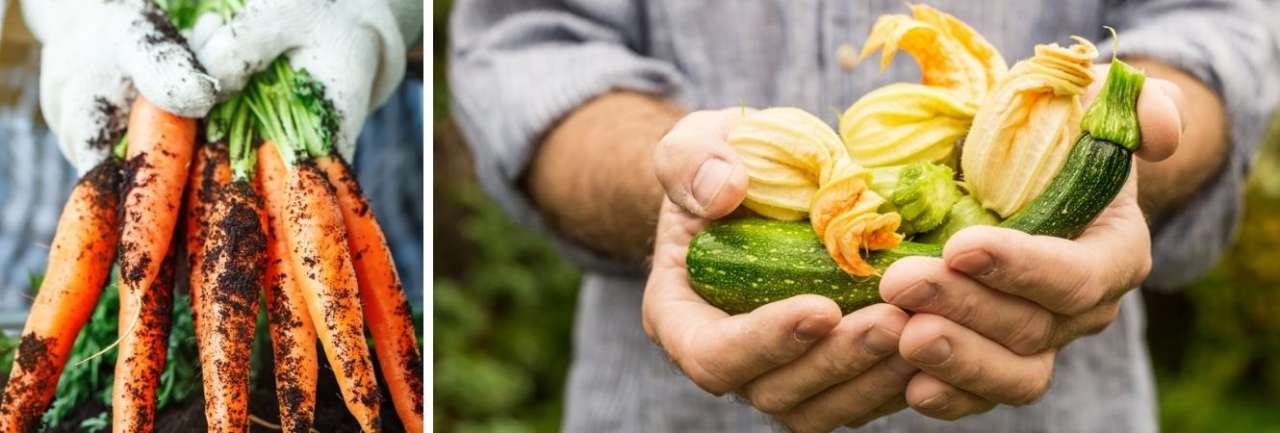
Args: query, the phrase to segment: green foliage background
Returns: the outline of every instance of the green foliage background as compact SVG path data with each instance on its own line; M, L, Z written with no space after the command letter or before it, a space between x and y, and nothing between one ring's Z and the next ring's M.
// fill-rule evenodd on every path
M435 427L438 432L558 432L564 381L571 353L570 338L578 275L573 267L562 260L544 238L513 223L486 197L472 178L469 157L455 126L449 121L445 62L450 1L434 2L435 40L434 147L434 297ZM1158 381L1162 429L1168 432L1280 432L1280 285L1280 203L1280 117L1254 165L1248 188L1247 211L1236 243L1210 274L1191 286L1170 294L1144 292L1148 306L1148 336Z

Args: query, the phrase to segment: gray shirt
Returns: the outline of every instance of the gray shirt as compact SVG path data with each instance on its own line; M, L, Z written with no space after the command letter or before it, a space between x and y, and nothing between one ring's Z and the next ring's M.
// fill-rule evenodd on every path
M883 74L874 64L842 69L838 54L844 44L861 47L873 21L883 13L908 13L900 0L774 0L768 1L690 0L463 0L457 5L451 27L450 84L453 90L453 111L475 155L480 181L511 215L522 223L545 230L538 212L517 184L540 138L558 119L589 99L615 88L666 94L688 108L796 106L816 114L835 125L836 114L867 91L891 82L919 80L918 67L903 55ZM1188 204L1153 228L1153 268L1148 287L1179 287L1207 270L1228 243L1241 214L1242 184L1252 156L1279 96L1280 40L1274 3L1244 0L1149 0L975 1L935 0L929 3L964 20L991 41L1010 63L1030 56L1035 43L1068 42L1069 34L1090 37L1108 57L1110 46L1103 24L1119 29L1122 55L1155 58L1184 69L1216 91L1227 107L1231 148L1224 166ZM706 394L681 375L643 334L639 315L645 269L638 263L617 263L553 235L563 251L586 269L577 315L574 361L568 384L564 430L569 432L770 431L769 420L746 405ZM1103 333L1069 344L1058 356L1053 387L1041 401L1024 407L1003 407L953 423L928 419L907 410L868 425L864 431L891 432L963 431L1140 432L1157 430L1151 369L1143 341L1144 311L1137 291L1123 298L1120 316Z

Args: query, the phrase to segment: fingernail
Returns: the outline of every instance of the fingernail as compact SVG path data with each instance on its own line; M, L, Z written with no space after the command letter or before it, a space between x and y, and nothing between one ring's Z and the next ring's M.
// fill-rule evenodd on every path
M878 326L874 326L867 331L863 338L863 343L869 354L878 357L886 356L897 351L899 336L889 331Z
M710 207L731 174L732 168L727 162L717 158L712 158L702 163L693 180L692 191L694 197L702 208Z
M798 341L805 344L812 343L826 334L826 330L821 325L819 320L810 318L802 320L796 327L793 332L794 338Z
M890 302L895 305L907 309L917 310L929 306L937 296L937 287L933 282L922 280L917 282L896 296Z
M949 396L945 391L923 401L916 405L917 408L927 410L934 411L942 409L946 406L949 400Z
M950 266L954 269L972 276L982 276L987 275L994 271L995 265L993 258L984 251L978 250L959 255L955 259L951 261Z
M931 365L937 365L946 361L951 356L951 347L946 338L938 338L912 354L911 358L920 363Z

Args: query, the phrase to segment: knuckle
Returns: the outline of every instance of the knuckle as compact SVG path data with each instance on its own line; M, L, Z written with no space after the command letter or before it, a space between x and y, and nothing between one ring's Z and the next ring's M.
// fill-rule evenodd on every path
M686 364L680 364L687 377L698 386L702 389L715 395L721 395L733 390L733 384L721 375L703 367L700 362L695 359Z
M1042 310L1032 309L1019 323L1010 336L1008 348L1019 355L1028 355L1040 352L1049 347L1054 327L1054 317Z
M977 385L990 382L989 376L990 372L988 371L986 362L966 362L962 363L955 363L952 367L952 376L956 378L955 385L963 387L966 385Z
M787 342L782 344L773 344L760 349L758 359L762 360L768 365L777 366L786 364L798 356L804 349L793 342ZM763 341L761 340L747 340L750 341Z
M816 369L822 377L834 380L847 378L852 375L852 360L848 359L845 354L852 352L843 350L839 351L827 350L819 350L816 354Z
M676 350L668 350L668 353L689 379L705 391L717 395L721 395L735 389L738 385L726 374L727 373L712 367L721 363L709 362L705 358L711 355L711 352L703 351L697 351L690 353L678 349ZM680 346L684 348L697 347L691 344L695 336L691 333Z
M764 387L751 387L745 390L745 396L752 406L764 413L769 414L778 414L791 408L792 404L785 398L770 388Z
M884 365L889 372L894 374L892 375L900 380L908 380L921 370L906 360L901 355L895 354L884 361Z
M1020 382L1015 391L1009 404L1020 406L1031 404L1039 400L1049 390L1051 383L1051 376L1047 374L1042 374L1028 380Z
M1112 322L1118 317L1119 311L1119 302L1107 306L1094 318L1088 322L1083 330L1085 335L1095 335L1100 333L1107 329Z
M946 306L940 307L947 310L943 315L953 319L956 323L966 325L972 325L979 322L980 314L976 301L971 294L959 297L955 302L942 302L938 303Z
M1066 295L1057 309L1064 314L1071 315L1078 315L1099 304L1101 301L1103 290L1099 290L1100 285L1089 275L1072 279L1067 282L1066 291Z

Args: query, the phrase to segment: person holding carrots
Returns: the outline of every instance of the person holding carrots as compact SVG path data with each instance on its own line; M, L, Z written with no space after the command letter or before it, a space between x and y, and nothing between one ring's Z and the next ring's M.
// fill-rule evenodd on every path
M777 423L797 432L822 432L850 426L877 432L932 432L936 431L1157 432L1151 369L1144 344L1143 304L1134 286L1177 288L1206 270L1229 241L1241 207L1241 186L1253 152L1279 99L1280 39L1274 1L929 1L984 34L1006 58L1026 58L1036 43L1061 42L1077 34L1111 47L1104 24L1118 29L1119 56L1149 76L1138 103L1143 147L1128 187L1082 236L1070 242L982 226L961 231L948 242L942 258L902 259L884 273L879 289L884 302L844 315L830 298L801 295L732 316L707 304L689 286L684 254L698 228L737 209L749 185L745 165L725 140L731 116L746 107L795 106L835 122L831 107L844 107L883 83L914 81L921 72L905 61L884 70L856 63L859 46L878 15L907 12L901 2L561 1L462 0L451 16L450 79L455 116L474 154L481 183L516 220L552 233L563 251L586 268L579 300L563 432L767 432Z
M397 414L408 431L422 431L421 360L406 293L390 252L399 239L389 239L371 213L370 199L356 182L353 168L357 138L369 112L395 95L397 104L414 103L399 84L406 71L406 50L421 38L421 2L323 2L249 1L235 14L208 13L185 38L162 8L148 0L74 2L22 2L22 13L42 47L41 107L68 161L84 176L64 216L76 219L58 224L60 254L51 254L47 280L31 317L65 317L55 324L30 322L27 335L50 350L26 343L18 355L43 355L39 363L21 362L0 400L0 432L30 429L49 402L70 346L91 309L113 260L120 265L120 324L112 418L114 431L150 431L155 421L155 384L163 367L175 262L202 265L189 282L197 312L212 317L235 309L235 321L196 322L202 355L210 354L205 377L223 377L209 366L228 362L212 355L247 357L247 341L238 337L251 330L258 289L279 281L283 270L268 268L266 213L262 206L262 186L253 174L256 141L231 146L231 156L197 138L197 122L218 102L239 93L252 76L283 56L318 83L317 92L340 119L320 143L306 143L306 171L313 182L298 204L325 192L324 245L300 242L346 260L342 266L314 265L311 274L292 273L309 297L305 277L327 278L322 291L333 300L311 301L312 312L327 350L331 333L342 332L343 346L328 359L343 363L338 379L347 402L366 431L380 431L378 386L363 333L368 322ZM238 432L248 427L246 363L206 390L240 395L209 399L211 429ZM327 322L329 307L345 304L339 331ZM292 431L308 431L312 422L308 413L301 421L283 424ZM188 172L193 164L210 168L210 183ZM241 234L236 217L247 216L258 228ZM317 212L291 215L290 231ZM223 302L232 288L244 293L230 307ZM104 190L119 193L117 206L105 205ZM176 236L183 228L205 227L186 239ZM288 262L306 262L295 245ZM230 163L230 174L219 180L217 167ZM226 354L207 349L205 342L225 346ZM358 379L358 394L351 394L345 384ZM69 19L77 26L67 31L59 27ZM273 246L295 244L296 235ZM84 273L87 282L65 276ZM121 214L108 214L108 207L119 207ZM179 248L192 250L178 260ZM292 37L278 37L283 27Z

